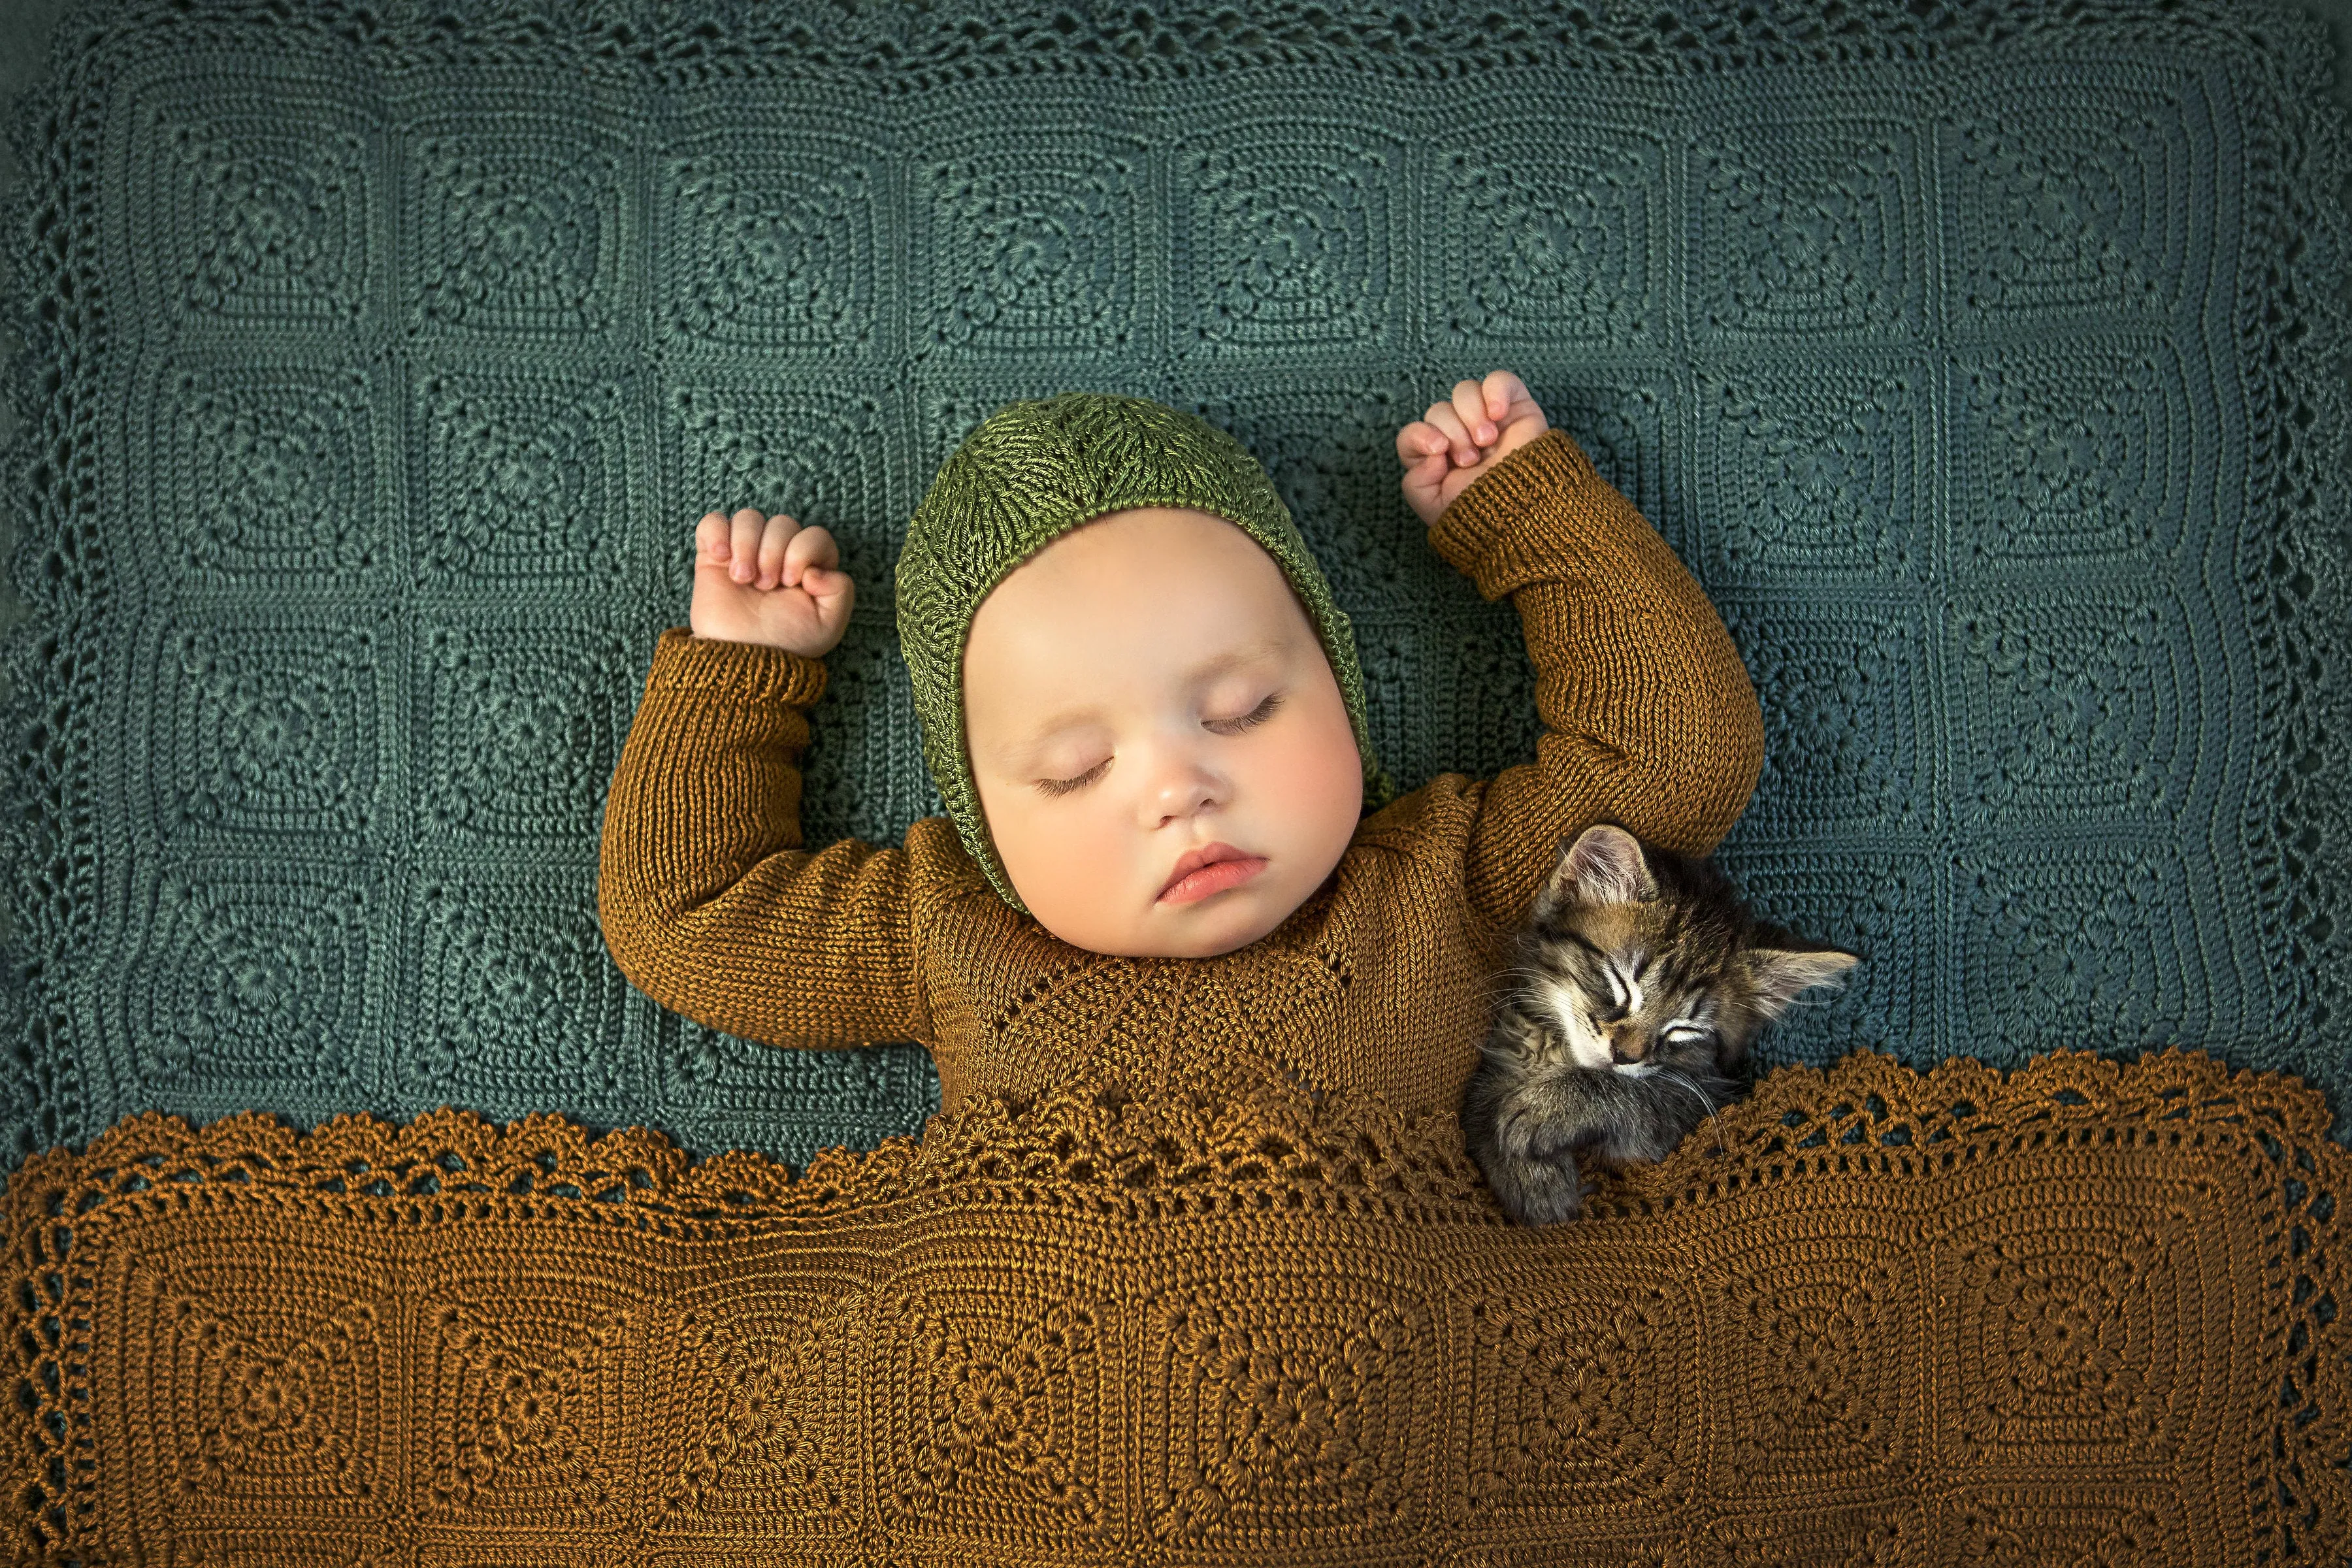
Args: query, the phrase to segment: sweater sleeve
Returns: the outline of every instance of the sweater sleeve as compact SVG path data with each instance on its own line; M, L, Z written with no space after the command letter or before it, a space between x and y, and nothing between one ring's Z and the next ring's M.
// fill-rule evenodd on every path
M716 1029L779 1045L831 1046L911 1039L929 1045L932 1032L918 958L919 889L934 885L907 850L844 840L813 853L802 847L799 761L809 741L808 712L824 688L824 664L781 649L692 637L683 626L663 631L608 794L601 846L598 910L607 947L627 980L659 1004Z
M1556 428L1528 443L1456 497L1429 532L1433 547L1492 601L1508 593L1522 619L1541 726L1535 763L1510 767L1485 784L1468 844L1465 883L1474 907L1498 924L1518 923L1568 837L1601 820L1616 823L1643 840L1696 857L1709 853L1744 811L1759 775L1764 747L1759 701L1737 648L1706 593L1638 509L1597 473L1583 450Z

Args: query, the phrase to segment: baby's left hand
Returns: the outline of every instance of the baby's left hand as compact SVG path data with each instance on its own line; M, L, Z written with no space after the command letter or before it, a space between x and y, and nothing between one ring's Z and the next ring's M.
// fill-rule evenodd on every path
M1407 468L1401 482L1408 502L1426 525L1433 527L1454 499L1513 451L1549 430L1548 419L1516 374L1496 369L1480 381L1464 380L1455 384L1450 403L1433 403L1423 418L1403 426L1397 437L1397 453Z

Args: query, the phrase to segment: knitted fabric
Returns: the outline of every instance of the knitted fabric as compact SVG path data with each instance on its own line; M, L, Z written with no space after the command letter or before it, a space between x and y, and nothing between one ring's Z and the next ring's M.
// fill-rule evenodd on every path
M68 18L53 81L16 124L27 195L5 233L21 286L16 579L37 616L7 667L21 795L1 816L22 1029L0 1078L16 1147L91 1139L128 1111L547 1110L789 1154L915 1124L934 1088L921 1050L776 1051L663 1010L622 979L596 925L596 819L661 630L683 614L692 516L743 503L825 521L871 589L926 481L988 409L1083 384L1195 412L1260 455L1355 626L1376 749L1406 787L1496 777L1533 752L1539 704L1517 605L1446 566L1396 495L1392 432L1459 375L1514 367L1708 590L1764 703L1765 770L1721 856L1775 919L1867 954L1854 984L1763 1042L1778 1061L1880 1044L1910 1062L2187 1042L2342 1089L2352 934L2343 550L2341 149L2318 29L2263 5L2011 0L1468 6L1445 0L1177 6L734 5L730 0L116 0ZM1783 1074L1682 1150L1557 1236L1504 1229L1435 1126L1348 1099L1102 1102L1049 1085L1024 1112L982 1096L925 1146L821 1159L803 1184L744 1156L690 1167L652 1132L341 1123L305 1144L264 1114L194 1132L152 1118L11 1174L14 1523L84 1561L1529 1562L1601 1560L2322 1562L2343 1555L2343 1159L2311 1094L2169 1056L1947 1065L1920 1083L1869 1056ZM888 606L870 594L814 706L805 714L805 837L899 847L933 799ZM1329 1006L1332 984L1276 949L1250 1005Z
M1255 540L1282 569L1313 624L1338 683L1363 762L1366 810L1385 805L1395 790L1373 753L1365 719L1362 679L1351 629L1263 467L1226 434L1192 416L1148 400L1104 394L1073 393L1009 405L985 419L944 463L910 522L896 571L896 609L928 766L967 852L1009 906L1026 912L993 847L971 773L963 712L962 657L971 622L988 593L1020 563L1070 529L1111 510L1144 506L1186 507L1224 517Z
M265 1115L189 1127L152 1116L33 1162L8 1184L0 1331L28 1410L10 1409L0 1459L25 1554L89 1563L1114 1563L1256 1568L1349 1563L2016 1564L2338 1564L2351 1543L2351 1161L2306 1085L2168 1050L2124 1065L2066 1050L2008 1076L1960 1058L1921 1077L1874 1053L1774 1073L1662 1163L1598 1181L1587 1217L1548 1233L1502 1224L1447 1118L1425 1126L1348 1099L1289 1108L1047 1098L1020 1112L991 1101L866 1155L828 1154L801 1178L745 1154L692 1165L650 1131L587 1137L553 1116L499 1128L449 1111L397 1128L354 1116L300 1137Z
M1331 879L1265 938L1217 958L1135 959L1073 948L995 896L944 818L916 823L900 846L803 843L798 765L826 673L822 662L768 647L663 634L607 799L599 893L604 937L623 973L662 1005L733 1036L794 1047L911 1038L929 1048L949 1108L970 1091L1028 1096L1073 1073L1140 1097L1180 1091L1232 1095L1264 1084L1379 1093L1406 1111L1452 1110L1472 1072L1508 940L1566 839L1601 819L1689 855L1712 849L1748 803L1763 755L1758 700L1719 616L1661 537L1563 431L1550 430L1515 450L1464 489L1428 531L1428 549L1522 616L1544 731L1534 760L1484 781L1449 773L1362 820Z
M1005 401L1088 386L1152 397L1230 432L1263 462L1354 626L1374 752L1406 791L1451 771L1485 779L1533 755L1538 710L1518 616L1433 557L1398 491L1393 433L1460 377L1508 366L1657 527L1721 612L1763 705L1764 773L1719 858L1770 917L1866 955L1853 982L1767 1032L1762 1058L1823 1063L1864 1045L1914 1064L2179 1042L2345 1091L2352 978L2352 680L2344 590L2342 148L2321 30L2262 1L2158 7L2133 0L1846 0L1837 10L1701 0L1510 8L1419 0L1105 8L997 0L921 5L111 0L59 23L57 66L14 125L26 186L0 239L16 270L15 579L33 617L9 644L1 1132L16 1157L135 1111L549 1110L791 1159L917 1127L938 1089L920 1049L781 1053L653 1005L608 959L595 910L597 817L660 630L685 618L695 516L748 504L826 524L866 593L811 717L802 816L808 842L898 845L935 798L887 592L899 527L964 435Z

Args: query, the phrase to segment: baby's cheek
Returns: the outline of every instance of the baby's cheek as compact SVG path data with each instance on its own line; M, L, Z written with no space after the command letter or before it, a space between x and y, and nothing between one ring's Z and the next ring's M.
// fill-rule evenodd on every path
M1029 809L997 837L999 854L1027 902L1062 906L1100 889L1108 836L1099 812L1087 809L1092 803L1069 803L1055 810Z
M1362 795L1362 763L1343 707L1320 724L1302 728L1278 764L1280 793L1301 847L1309 847L1335 858L1351 837L1360 815Z

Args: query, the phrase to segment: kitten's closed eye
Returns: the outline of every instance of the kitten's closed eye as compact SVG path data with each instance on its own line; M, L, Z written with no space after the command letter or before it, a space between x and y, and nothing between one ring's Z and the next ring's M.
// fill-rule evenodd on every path
M1516 973L1526 979L1502 1000L1462 1109L1467 1145L1507 1213L1526 1224L1553 1223L1581 1213L1582 1185L1574 1151L1609 1165L1661 1159L1717 1109L1746 1092L1735 1074L1757 1032L1813 985L1838 983L1857 956L1811 943L1752 916L1723 873L1709 863L1643 844L1620 827L1602 823L1569 842L1517 936Z

